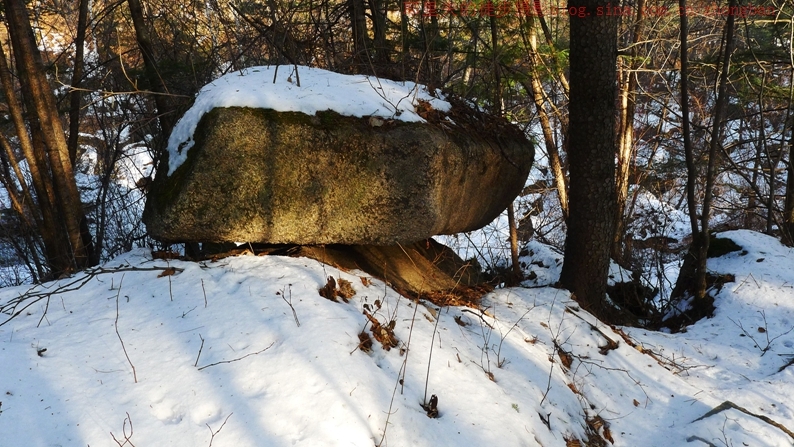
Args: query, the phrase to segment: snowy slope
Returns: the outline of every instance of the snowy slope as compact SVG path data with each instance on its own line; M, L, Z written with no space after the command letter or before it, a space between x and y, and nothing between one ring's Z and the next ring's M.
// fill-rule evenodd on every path
M548 287L502 289L486 296L481 309L446 308L438 312L433 304L408 302L378 280L363 280L361 272L342 272L307 259L244 256L203 263L160 260L141 250L125 255L92 272L33 288L3 289L0 303L34 304L0 328L0 446L110 446L122 444L142 446L538 446L565 446L587 437L588 426L619 446L737 445L768 446L791 445L794 440L781 429L734 408L694 421L726 401L792 429L794 425L793 399L794 366L777 372L794 354L794 265L791 251L769 237L745 231L728 234L747 251L709 261L711 269L737 276L718 293L716 317L697 323L682 334L667 334L608 327L577 307L567 292ZM397 346L387 351L376 341L370 353L358 348L360 331L371 328L364 309L385 326L393 320ZM350 282L357 293L348 303L328 301L317 293L330 275ZM438 396L439 418L429 418L420 404L432 395ZM529 266L533 269L559 269L552 258ZM160 276L169 266L178 269L172 276Z

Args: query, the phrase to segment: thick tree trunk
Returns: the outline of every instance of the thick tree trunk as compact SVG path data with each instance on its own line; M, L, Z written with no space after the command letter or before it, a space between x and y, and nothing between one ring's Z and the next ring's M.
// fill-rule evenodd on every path
M615 189L615 125L617 34L617 21L615 16L597 16L597 7L607 7L608 0L571 0L569 7L586 8L588 17L570 16L570 93L568 143L570 182L569 216L563 267L560 279L561 285L571 291L581 306L599 317L609 316L604 305L616 206Z

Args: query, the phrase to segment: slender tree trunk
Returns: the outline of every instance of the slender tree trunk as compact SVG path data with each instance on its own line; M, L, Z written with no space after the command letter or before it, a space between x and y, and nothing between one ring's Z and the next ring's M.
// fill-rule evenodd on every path
M788 163L786 177L786 198L783 207L783 223L782 227L784 240L789 246L794 247L794 115L794 107L791 102L794 101L794 41L789 40L789 62L791 69L789 72L788 103L788 108L790 123L790 132L788 148Z
M554 54L555 62L557 66L556 75L563 89L564 95L569 99L570 91L570 87L562 66L559 62L553 39L542 9L541 2L537 1L532 1L535 12L534 16L536 16L540 24L547 44Z
M688 46L688 21L687 14L683 13L679 17L680 23L680 80L683 142L687 172L686 195L692 241L686 255L675 287L670 297L682 297L686 292L693 289L692 283L695 281L699 240L700 235L698 226L696 194L697 170L694 159L694 154L691 142L689 96L688 89L689 85ZM687 0L679 0L679 11L687 11Z
M70 161L74 165L77 155L80 120L80 113L82 92L80 90L82 85L84 69L84 49L88 17L88 8L89 0L80 0L78 18L77 32L74 43L75 45L75 55L72 79L72 90L70 94L69 129L69 136L67 144L68 148Z
M499 60L499 44L498 29L495 15L491 14L490 19L491 42L492 48L492 69L494 80L493 114L501 116L503 112L502 103L502 94L503 96L501 66ZM522 279L522 273L519 261L519 253L517 232L517 228L513 203L511 202L507 208L509 235L513 281L518 282Z
M554 185L558 194L558 198L564 219L568 219L568 183L554 136L548 113L545 107L546 100L544 94L544 90L540 80L539 69L542 63L539 57L537 49L537 38L534 28L530 22L528 35L525 42L530 51L529 58L529 83L524 83L525 88L532 96L540 122L547 154L554 179Z
M400 8L400 72L401 79L405 80L409 79L406 69L407 69L406 64L409 58L409 29L408 27L409 21L406 9L410 3L411 0L399 0Z
M634 118L636 101L635 95L638 85L636 71L640 65L637 60L637 50L639 43L644 37L644 12L645 0L638 0L636 7L637 13L629 53L630 61L622 65L620 80L618 146L616 183L617 211L615 217L615 234L612 247L612 258L625 265L625 255L623 245L625 225L625 210L628 196L629 180L634 153Z
M367 31L364 0L347 0L352 31L354 48L354 62L360 66L369 61L367 53L368 52L367 37Z
M791 101L794 101L794 40L790 40L790 44L789 61L790 65L789 78L788 107L787 114L789 129L788 156L786 189L783 216L783 223L782 227L783 239L786 244L790 246L794 246L794 106Z
M713 123L710 135L707 169L705 175L705 186L704 197L699 221L700 225L698 230L698 218L696 210L695 185L697 178L697 170L694 163L694 155L689 141L688 116L688 106L684 108L688 99L685 70L686 66L686 15L681 15L682 28L681 32L682 50L682 111L684 115L684 139L688 171L687 186L687 196L693 240L683 264L672 297L679 297L688 292L697 300L693 305L696 314L708 315L713 308L713 298L708 297L706 291L707 257L710 239L709 232L709 223L716 167L717 150L720 145L727 98L726 94L731 55L734 48L734 15L729 15L726 22L725 33L720 72L718 78L718 89L713 116ZM736 0L730 0L729 8L736 7ZM686 0L680 0L684 8Z
M172 131L177 119L175 107L172 102L168 97L168 89L159 73L156 55L153 46L151 36L145 22L141 0L127 0L136 35L137 42L143 58L147 80L150 85L150 89L155 92L154 99L158 114L158 118L161 132L166 138Z
M729 15L726 23L724 51L720 76L718 82L718 89L713 121L710 137L709 154L701 219L701 227L700 244L698 254L698 262L695 297L702 298L706 295L706 273L707 254L709 246L709 224L715 177L717 153L720 144L727 101L727 88L730 62L734 47L734 35L735 15ZM735 8L738 0L730 0L728 8Z
M374 39L373 43L375 52L375 59L380 64L389 64L389 59L388 48L386 43L387 23L386 11L384 7L384 0L369 0L369 5L372 19Z
M617 21L615 16L598 16L595 8L607 6L608 0L570 0L569 7L585 7L589 15L585 17L570 16L570 94L568 139L570 180L569 215L563 266L560 279L561 285L571 291L582 307L600 317L606 317L610 314L604 305L611 246L614 234L615 194L615 124L617 37Z
M785 200L783 217L784 225L784 242L790 246L794 246L794 117L792 117L791 133L788 144L788 152L787 175Z

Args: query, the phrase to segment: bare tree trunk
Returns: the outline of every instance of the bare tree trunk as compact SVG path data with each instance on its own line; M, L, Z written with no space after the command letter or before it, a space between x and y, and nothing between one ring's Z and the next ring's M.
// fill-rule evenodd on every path
M19 73L19 80L22 87L22 96L28 111L30 130L33 135L33 148L46 154L52 186L57 217L64 229L64 238L68 243L68 249L59 255L60 259L49 259L54 269L54 273L59 274L83 268L89 265L89 250L84 242L80 227L81 220L85 218L75 180L64 131L55 102L55 97L44 73L44 67L28 17L24 2L20 0L4 0L9 33Z
M171 132L177 120L175 108L171 101L168 98L168 89L159 73L157 61L149 31L145 23L141 0L127 0L136 35L137 42L144 61L146 77L150 85L150 89L155 92L154 99L158 114L161 133L167 137Z
M788 154L787 175L785 201L783 217L784 226L783 233L785 243L790 246L794 246L794 117L792 117L791 133L788 144Z
M534 27L530 23L528 35L525 42L530 51L529 58L529 85L524 83L525 89L532 95L543 133L545 146L553 176L563 217L567 220L568 216L568 183L554 136L549 117L545 107L544 91L538 72L542 63L538 55L537 46L537 39Z
M534 16L536 16L540 24L547 44L552 50L554 54L554 58L557 59L557 53L554 49L555 45L549 28L544 16L541 4L539 1L532 1L535 12ZM567 99L570 95L570 89L568 81L562 68L560 68L556 71L556 75L563 89L564 94ZM557 64L559 68L563 64ZM558 59L554 62L559 62Z
M612 247L612 256L617 262L624 263L625 257L623 245L624 234L625 210L628 196L629 178L634 152L634 118L636 101L634 96L638 86L636 71L640 65L637 61L637 49L643 36L644 26L644 15L645 0L638 0L636 8L637 12L629 53L630 63L622 65L620 80L618 145L617 160L616 190L617 202L617 212L615 216L615 234Z
M409 56L409 30L408 26L409 22L406 9L410 3L411 0L399 0L400 10L400 68L400 75L401 79L405 80L409 79L406 66Z
M502 87L501 66L499 62L499 46L498 29L495 15L491 14L490 19L491 42L492 48L492 68L494 79L494 84L493 111L495 115L501 116L503 112L502 103ZM511 202L507 208L509 235L513 281L517 282L521 281L523 275L519 263L519 253L517 232L517 228L513 203Z
M353 36L354 52L353 58L355 63L360 66L369 61L368 56L367 31L364 0L347 0L352 31Z
M686 197L692 237L692 242L687 252L675 287L670 297L682 297L687 291L691 291L695 280L700 232L698 227L696 194L697 170L694 159L694 154L691 142L689 96L688 32L688 19L686 14L680 14L680 79L683 141L687 171ZM686 0L679 0L679 11L687 11Z
M715 177L717 151L719 147L723 128L723 123L727 102L727 87L730 63L734 47L734 29L735 19L734 15L729 15L726 24L724 51L720 76L718 82L718 89L713 121L710 137L709 156L706 177L706 181L701 218L701 229L695 296L697 298L703 298L706 294L706 270L707 254L709 246L709 223ZM730 0L728 8L735 8L738 0Z
M686 16L681 14L682 28L682 110L687 128L684 129L685 146L688 168L687 195L693 239L672 295L678 297L688 291L694 296L696 312L711 312L713 298L708 297L706 291L706 275L707 257L710 239L709 234L709 223L716 167L717 150L720 145L727 99L726 93L730 62L734 47L733 37L734 33L734 15L729 15L726 22L721 67L718 79L718 89L713 116L713 123L710 135L707 170L705 176L705 188L700 220L700 227L698 231L695 196L695 184L697 175L691 143L687 143L688 133L688 108L683 108L689 95L685 95L686 80L684 73L685 64ZM730 0L729 7L736 7L736 0ZM679 0L685 5L686 0Z
M592 17L584 18L570 15L570 71L569 140L570 194L568 227L566 237L563 267L560 278L561 285L571 291L582 307L602 318L609 317L608 308L604 305L610 257L610 249L614 234L615 194L615 124L617 37L617 21L615 16L595 17L597 7L606 7L608 0L570 0L570 7L585 7Z
M784 242L790 246L794 246L794 114L791 114L794 110L792 103L794 96L794 41L790 40L789 63L790 63L788 105L787 115L790 132L788 147L787 177L782 230Z
M89 0L80 0L78 18L77 33L74 41L75 47L75 55L70 96L69 127L69 136L67 144L69 152L70 161L74 165L77 155L80 120L81 97L82 93L80 90L83 80L84 66L84 49L87 25Z
M387 22L386 11L384 6L385 0L370 0L368 1L372 18L374 41L375 59L380 64L385 64L389 63L389 57L386 37L387 29Z

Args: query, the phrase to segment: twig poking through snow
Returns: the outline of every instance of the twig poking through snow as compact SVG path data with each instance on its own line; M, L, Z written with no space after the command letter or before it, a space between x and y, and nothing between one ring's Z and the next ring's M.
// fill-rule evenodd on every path
M289 296L289 300L287 299L286 294L287 288L282 288L282 290L275 293L281 296L285 303L287 303L292 311L294 319L296 323L297 327L300 327L300 323L295 309L293 306L292 301L291 284L288 285Z
M199 371L209 367L218 365L223 364L235 362L246 358L250 356L257 355L269 349L274 345L275 341L263 349L259 351L248 354L239 358L234 359L230 360L225 360L209 364L198 368Z
M214 438L224 427L230 417L233 413L230 413L226 418L219 428L215 431L213 431L209 424L206 424L211 433L211 438L208 447L211 447L214 440Z
M200 333L199 336L201 340L201 343L200 348L198 352L196 360L194 364L194 367L197 367L197 364L199 360L204 345L205 339L204 340Z
M755 343L755 347L761 350L761 356L764 356L771 348L772 343L779 338L786 335L794 330L794 327L770 339L767 320L766 318L765 311L757 311L763 317L763 326L758 326L758 332L764 334L766 339L766 346L762 347L760 342L749 332L744 328L741 322L737 322L729 317L728 318L732 323L739 327L743 334L751 339Z
M133 433L133 427L132 423L131 418L127 411L123 424L122 432L123 438L123 443L116 439L115 435L110 431L111 436L116 443L119 447L123 447L129 444L131 447L135 447L130 438L132 437ZM129 436L126 432L127 423L129 420L129 427L130 429Z
M423 401L423 406L428 404L427 397L427 391L428 387L430 370L432 359L432 354L434 345L434 341L437 330L438 324L440 320L440 314L441 308L438 308L435 318L436 318L436 322L434 327L433 334L431 340L431 344L429 352L428 367L427 371L425 387Z
M417 302L414 307L414 312L412 317L408 340L405 349L405 357L403 363L402 374L400 382L401 387L400 392L402 395L404 391L405 373L406 375L408 357L410 352L410 347L413 330L419 303Z
M134 379L134 383L137 383L137 375L136 370L128 354L122 338L120 334L118 329L119 311L119 298L125 273L123 274L119 285L118 292L116 298L116 315L114 325L115 331L119 339L124 353L132 369Z

